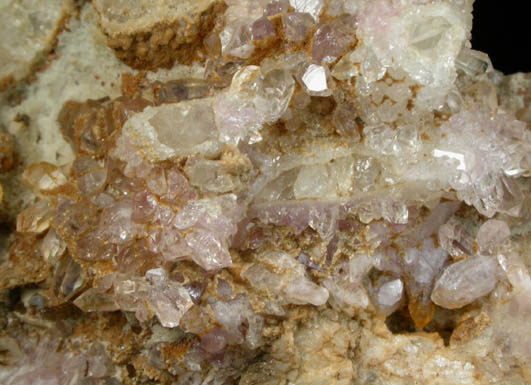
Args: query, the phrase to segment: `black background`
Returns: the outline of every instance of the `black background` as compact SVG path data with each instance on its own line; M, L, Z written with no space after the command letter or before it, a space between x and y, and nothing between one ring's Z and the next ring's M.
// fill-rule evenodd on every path
M472 34L472 48L487 53L492 61L494 68L508 74L516 72L531 72L531 19L529 11L531 7L531 1L527 0L476 0L474 4L474 20Z

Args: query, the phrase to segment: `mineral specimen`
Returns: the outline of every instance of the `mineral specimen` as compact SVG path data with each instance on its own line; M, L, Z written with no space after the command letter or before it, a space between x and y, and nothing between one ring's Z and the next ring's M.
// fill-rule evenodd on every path
M531 137L524 89L494 69L487 55L471 48L472 0L282 0L118 1L97 0L80 4L80 19L72 19L51 62L24 92L18 107L6 93L0 115L0 178L9 204L17 194L25 197L16 217L2 226L0 265L0 382L7 384L241 384L344 384L523 384L531 381L530 299ZM50 24L20 48L17 38L3 39L0 52L22 50L24 71L56 26L58 4L50 7ZM73 59L70 49L89 35L86 61L102 62L107 77ZM80 77L57 90L48 76L58 62ZM16 3L0 4L17 19L26 36L28 14ZM13 72L13 64L0 61L0 77ZM56 98L61 108L47 109L50 98ZM72 151L50 153L68 142ZM35 24L42 25L40 12L35 13ZM18 115L28 106L31 116Z

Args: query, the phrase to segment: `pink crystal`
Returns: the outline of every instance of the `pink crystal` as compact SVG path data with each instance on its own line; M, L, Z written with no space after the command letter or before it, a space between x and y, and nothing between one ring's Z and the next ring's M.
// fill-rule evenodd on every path
M451 218L447 223L440 227L438 234L439 241L442 247L454 257L458 257L464 254L472 255L474 247L474 239L466 230L463 225L458 222L455 218Z
M498 278L499 267L495 258L488 256L474 256L455 263L446 268L441 276L437 281L431 295L433 302L440 306L450 309L460 308L487 294L495 288Z
M222 325L228 335L229 342L234 343L244 343L251 349L257 347L261 340L261 334L264 322L262 317L254 313L252 307L246 294L240 294L233 299L226 302L218 301L211 304L212 309L218 322ZM247 323L247 333L242 333L244 329L241 327Z
M110 242L117 243L117 244L129 242L144 231L144 226L134 223L132 219L133 211L133 202L129 201L122 201L110 207L105 209L100 224L102 231Z
M494 219L490 219L483 224L480 228L477 235L477 240L480 252L484 254L492 254L497 246L501 245L504 241L510 237L511 233L509 228L507 224L503 221Z
M355 20L353 16L345 15L336 19L329 24L321 25L317 30L313 38L312 51L312 58L314 62L319 64L323 62L328 63L334 62L345 50L348 46L354 43L355 39L352 27L355 25Z
M257 19L251 26L252 33L252 37L254 41L264 40L268 38L276 35L275 29L273 25L266 16Z
M287 0L270 0L267 4L264 9L264 16L272 16L283 13L287 12L289 5L289 1Z
M215 270L231 266L232 262L231 257L228 251L228 246L212 233L202 230L196 230L186 236L186 242L192 253L192 260L206 270Z
M191 254L192 250L188 247L181 232L171 228L167 228L163 229L153 229L148 235L148 240L149 248L152 252L161 254L167 261L175 261Z
M216 353L224 350L227 344L225 333L220 329L215 329L201 338L201 342L200 347L209 353Z
M289 13L282 16L282 21L285 35L287 40L291 42L301 42L305 40L310 30L314 24L314 20L310 14L306 13L300 13L296 12L294 13Z
M131 220L137 223L147 223L154 222L156 215L158 207L158 203L155 197L151 194L147 192L143 192L135 195L133 202L133 210L131 214Z
M149 302L153 309L162 326L170 328L179 326L180 320L186 312L193 304L190 296L184 287L172 281L168 280L167 274L162 268L150 270L146 273L146 280L153 285L149 298Z

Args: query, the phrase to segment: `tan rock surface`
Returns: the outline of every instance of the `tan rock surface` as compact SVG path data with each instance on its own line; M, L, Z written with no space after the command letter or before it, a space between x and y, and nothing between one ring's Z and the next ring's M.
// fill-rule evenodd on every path
M30 0L17 1L13 0L1 0L0 5L0 12L3 21L0 25L0 92L9 85L26 77L44 61L45 55L51 51L56 41L57 36L70 15L74 10L73 0L52 0L48 1Z
M204 38L213 27L217 16L221 14L224 8L223 2L219 0L193 0L173 1L161 0L156 2L156 7L151 1L137 0L133 1L123 0L116 1L110 0L94 0L94 6L99 13L101 26L108 38L108 45L115 50L117 57L132 67L140 69L154 69L162 67L170 68L175 61L186 63L190 63L195 59L201 58L202 44Z

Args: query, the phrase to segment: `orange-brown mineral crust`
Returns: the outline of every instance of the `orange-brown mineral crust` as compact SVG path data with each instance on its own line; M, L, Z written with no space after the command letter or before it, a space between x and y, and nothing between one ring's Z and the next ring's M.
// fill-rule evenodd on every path
M203 40L214 27L218 16L223 15L226 6L222 0L186 0L172 4L157 4L157 13L149 9L145 9L140 5L126 5L118 4L114 5L104 0L95 0L94 5L100 16L100 24L108 39L108 44L115 52L118 58L135 69L154 70L158 68L170 68L175 61L185 64L204 59L203 46Z

